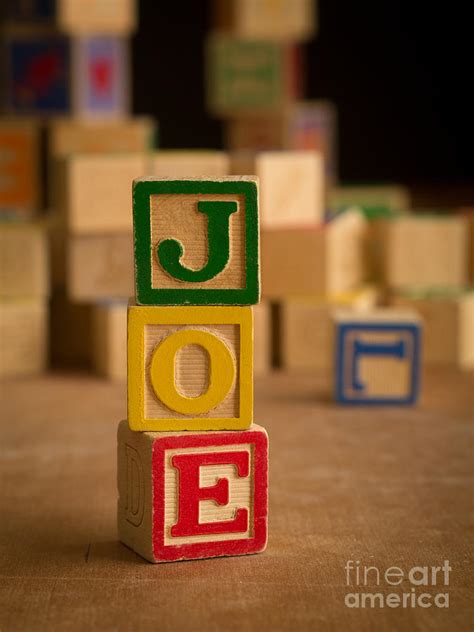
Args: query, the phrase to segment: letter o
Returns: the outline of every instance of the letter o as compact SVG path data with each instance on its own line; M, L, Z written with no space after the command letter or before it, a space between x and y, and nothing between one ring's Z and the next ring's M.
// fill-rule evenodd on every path
M150 377L152 386L156 395L167 407L176 412L187 415L196 415L205 413L214 408L223 401L229 392L234 382L236 373L234 361L230 351L223 341L211 333L201 330L185 329L173 333L163 340L153 352L150 367ZM188 397L180 393L177 389L175 381L175 366L176 354L181 348L194 343L204 348L209 355L210 362L208 390L197 397Z

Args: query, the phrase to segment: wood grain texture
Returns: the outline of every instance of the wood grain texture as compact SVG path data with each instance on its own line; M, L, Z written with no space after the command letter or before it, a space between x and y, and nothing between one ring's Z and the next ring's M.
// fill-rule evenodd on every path
M159 431L246 429L253 422L253 324L251 308L231 307L144 307L130 304L128 319L128 420L133 430ZM169 352L163 351L172 341L176 341L176 349ZM211 340L201 340L202 334ZM215 394L208 403L210 392ZM212 345L221 347L216 350Z
M467 272L468 250L468 230L467 221L464 217L446 216L425 216L421 215L402 217L390 220L379 220L376 226L379 241L380 267L384 283L391 288L421 288L438 287L461 288L468 283Z
M39 165L40 148L39 125L33 121L2 118L0 122L0 218L17 217L32 217L39 209L41 193Z
M396 295L392 297L391 304L398 309L413 309L422 317L424 330L423 361L427 366L448 366L469 369L474 368L474 291L435 296L424 296Z
M334 355L331 314L334 309L343 307L356 310L369 310L375 307L379 298L377 290L371 285L358 290L325 298L315 296L299 297L289 297L278 303L278 326L277 339L279 362L283 368L289 370L303 370L314 369L327 371L332 368Z
M48 307L45 298L32 299L0 300L0 377L19 376L27 376L42 373L47 368L48 352Z
M154 176L135 180L133 184L133 201L136 295L137 303L144 305L245 305L257 303L260 296L260 272L258 182L254 177L222 177L218 178L192 177L176 180Z
M29 223L0 224L0 298L43 297L48 296L50 287L49 272L48 246L46 229L44 225Z
M267 427L271 441L270 472L269 542L265 554L153 567L118 541L116 522L116 423L126 415L126 394L123 386L83 375L54 375L36 379L10 380L0 383L2 421L14 419L15 423L2 423L0 627L11 632L65 630L73 632L124 632L131 628L145 632L174 631L192 628L207 630L294 632L295 628L306 631L439 632L470 629L474 575L469 559L470 518L466 510L472 500L472 374L446 370L429 370L420 406L415 409L350 409L333 406L327 399L328 375L314 371L296 374L279 372L256 380L256 419ZM406 570L417 565L440 565L448 558L452 567L449 608L348 609L344 604L347 588L344 565L350 559L385 569L396 564ZM385 594L410 588L383 585L379 589Z
M275 299L283 299L292 295L318 295L323 296L340 293L356 289L366 280L367 268L364 252L367 229L367 225L360 213L351 211L340 215L330 222L317 228L307 228L266 230L262 231L262 289L264 298Z
M262 228L282 228L319 225L324 219L324 167L322 155L315 151L266 151L255 154L237 152L231 155L231 172L236 175L255 174L259 179L261 224Z
M117 298L128 299L134 292L133 257L133 239L131 233L83 236L71 236L67 243L67 288L69 296L76 301L90 302L106 298Z
M97 303L93 308L93 345L94 367L98 374L113 380L125 381L127 376L127 301L108 301Z
M170 561L260 552L266 545L268 451L266 447L268 439L262 427L254 425L247 431L228 433L219 432L139 433L131 431L126 420L120 423L118 431L118 528L120 540L151 562ZM197 468L198 481L187 478L189 487L184 487L179 477L184 474L175 461L176 456L187 459L204 457L204 463ZM228 490L218 504L211 491L210 498L199 500L199 490L218 485L220 480L227 480ZM173 533L183 519L182 506L187 506L196 521L189 525L189 533ZM238 471L233 460L243 456L247 463L247 471ZM233 524L239 512L244 510L247 514L237 530ZM205 458L225 455L222 463L206 463ZM216 523L226 523L216 528Z

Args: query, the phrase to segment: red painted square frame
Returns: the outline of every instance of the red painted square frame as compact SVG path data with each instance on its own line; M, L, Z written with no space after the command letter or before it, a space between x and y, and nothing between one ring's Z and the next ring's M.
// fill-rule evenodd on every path
M266 433L255 430L248 431L220 432L197 434L188 433L178 436L170 436L156 439L153 445L152 464L153 496L153 516L152 535L153 553L156 561L169 561L186 560L257 553L264 550L267 542L268 502L268 439ZM253 465L254 469L253 510L253 537L242 539L178 545L164 545L164 504L165 500L164 477L165 451L179 448L222 447L249 443L254 445Z

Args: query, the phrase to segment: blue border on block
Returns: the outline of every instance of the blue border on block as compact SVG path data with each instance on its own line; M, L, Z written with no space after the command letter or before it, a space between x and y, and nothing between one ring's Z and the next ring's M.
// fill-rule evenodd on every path
M408 323L362 323L359 321L345 323L336 325L338 329L336 341L335 388L335 398L338 403L352 405L412 405L418 400L420 389L421 330L419 325ZM411 389L407 397L403 398L357 398L347 397L344 392L343 373L341 369L343 365L344 349L344 343L346 334L350 331L408 331L412 333L414 344L414 350L411 371Z

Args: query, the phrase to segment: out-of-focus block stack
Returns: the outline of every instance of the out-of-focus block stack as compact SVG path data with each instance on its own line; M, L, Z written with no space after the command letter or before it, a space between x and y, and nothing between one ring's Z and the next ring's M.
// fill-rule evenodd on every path
M43 225L30 223L0 223L0 339L1 343L0 364L0 377L36 374L44 370L47 364L48 299L49 293L49 274L47 244L47 237Z

